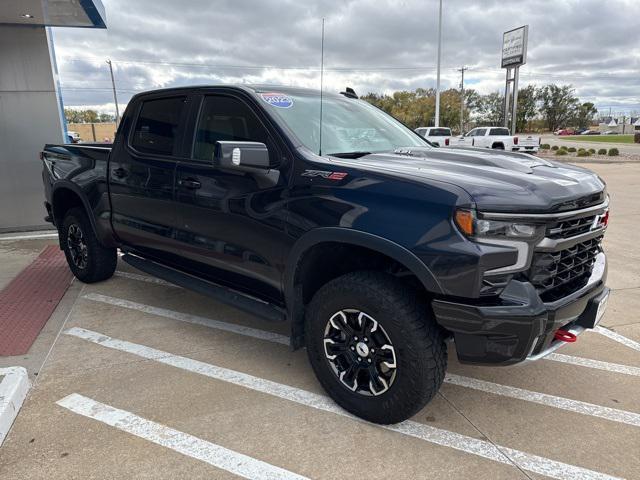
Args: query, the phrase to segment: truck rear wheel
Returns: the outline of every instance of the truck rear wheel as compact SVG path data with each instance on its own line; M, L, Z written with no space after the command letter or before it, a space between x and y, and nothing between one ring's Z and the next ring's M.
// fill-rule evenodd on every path
M443 382L447 363L447 352L442 333L433 318L427 301L392 275L373 271L360 271L346 274L325 284L314 296L307 310L305 336L310 362L322 386L337 403L348 411L366 420L382 424L396 423L411 417L423 408L436 394Z
M115 271L117 263L117 249L104 247L99 242L84 210L80 208L73 208L68 211L65 216L59 232L62 246L69 266L74 275L83 282L92 283L108 279L112 276Z

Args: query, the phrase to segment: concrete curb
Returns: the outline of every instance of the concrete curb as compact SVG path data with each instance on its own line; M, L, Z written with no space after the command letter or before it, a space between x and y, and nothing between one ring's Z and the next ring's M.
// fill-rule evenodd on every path
M9 367L7 368L0 368L0 376L2 380L0 383L0 445L1 447L27 395L30 385L26 369L22 367Z

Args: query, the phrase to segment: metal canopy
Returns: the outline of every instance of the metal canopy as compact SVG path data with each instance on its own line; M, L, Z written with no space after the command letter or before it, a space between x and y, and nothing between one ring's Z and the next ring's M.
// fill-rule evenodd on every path
M101 0L2 0L2 6L0 10L0 25L19 25L67 27L106 28L106 15Z

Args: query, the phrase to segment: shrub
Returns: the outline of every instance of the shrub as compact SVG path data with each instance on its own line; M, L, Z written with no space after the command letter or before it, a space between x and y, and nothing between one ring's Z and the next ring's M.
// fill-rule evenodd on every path
M564 145L563 144L560 148L560 149L567 150L568 147Z
M555 153L555 155L566 155L568 154L566 150L561 148L562 149L558 149Z
M611 156L618 156L619 154L619 150L616 148L611 148L610 150L609 148L608 155Z
M578 158L579 157L587 157L591 155L589 151L583 150L582 150L577 153Z
M571 153L575 153L576 152L576 148L574 147L570 147L566 150Z
M595 154L596 152L596 150L592 148L591 148L587 151L591 154Z
M550 145L548 144L541 144L540 147L540 149L546 150L550 149Z
M603 148L601 149L599 149L597 153L600 155L606 155L607 153L607 149Z
M557 151L559 148L557 145L553 145L551 148L551 150Z

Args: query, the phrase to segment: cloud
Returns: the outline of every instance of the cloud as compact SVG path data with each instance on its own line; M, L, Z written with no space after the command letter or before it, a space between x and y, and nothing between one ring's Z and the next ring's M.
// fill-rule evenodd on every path
M114 105L106 58L113 59L120 103L125 104L135 92L154 88L193 84L240 83L267 83L319 87L321 17L326 17L325 60L325 86L334 91L349 85L362 93L434 87L437 40L437 0L329 0L311 3L288 0L194 0L179 2L164 0L103 0L107 14L108 30L55 28L54 37L65 106L96 105L109 112ZM523 24L530 24L528 64L521 69L521 84L572 83L578 95L605 108L612 106L629 111L640 109L640 50L638 24L640 2L619 0L518 1L514 0L444 0L442 88L458 87L460 65L471 67L465 74L470 86L485 94L503 88L505 72L499 68L502 32Z

